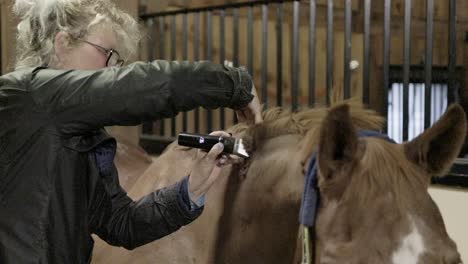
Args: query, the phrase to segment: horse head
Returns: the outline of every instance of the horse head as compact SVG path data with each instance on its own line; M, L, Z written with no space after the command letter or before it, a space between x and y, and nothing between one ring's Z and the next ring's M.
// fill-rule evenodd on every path
M318 168L318 186L321 194L316 226L316 263L440 263L459 264L461 260L455 244L448 236L440 212L428 192L431 176L444 175L459 153L466 135L466 118L463 109L457 105L451 106L441 118L430 128L416 138L404 144L395 144L378 137L358 137L358 130L354 124L347 105L339 105L331 110L322 122L319 135L317 160Z

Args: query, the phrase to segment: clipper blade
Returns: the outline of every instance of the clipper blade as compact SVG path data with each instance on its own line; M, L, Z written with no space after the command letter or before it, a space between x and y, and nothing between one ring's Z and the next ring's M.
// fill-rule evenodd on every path
M244 145L242 139L237 139L235 142L233 154L246 158L250 157L246 150Z

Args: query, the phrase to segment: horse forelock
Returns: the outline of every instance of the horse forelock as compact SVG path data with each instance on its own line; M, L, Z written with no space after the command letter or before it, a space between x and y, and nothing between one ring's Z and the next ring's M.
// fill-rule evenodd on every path
M423 192L428 186L428 178L421 169L407 159L404 154L401 145L394 144L379 138L366 138L361 140L361 144L365 144L364 152L359 162L359 168L353 175L349 175L350 181L349 185L343 199L354 199L357 206L364 206L369 203L372 203L376 197L388 193L394 200L394 204L401 212L409 209L415 198L415 194L422 190Z

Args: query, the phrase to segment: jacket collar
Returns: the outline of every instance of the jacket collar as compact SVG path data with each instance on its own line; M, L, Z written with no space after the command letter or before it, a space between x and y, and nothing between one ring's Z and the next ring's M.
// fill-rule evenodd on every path
M116 144L116 140L107 133L103 128L99 130L93 131L89 133L84 135L74 136L67 138L64 143L65 147L80 152L88 152L94 149L99 145L112 143Z

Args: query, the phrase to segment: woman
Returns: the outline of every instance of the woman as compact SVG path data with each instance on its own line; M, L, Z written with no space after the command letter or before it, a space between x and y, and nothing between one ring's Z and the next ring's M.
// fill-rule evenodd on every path
M116 143L101 127L115 125L136 125L143 121L170 117L199 106L210 108L231 107L237 111L240 120L261 123L260 106L250 77L245 70L204 62L197 63L156 61L149 63L140 62L123 66L123 59L136 50L138 29L135 20L117 8L108 0L16 0L13 11L19 16L16 71L0 77L0 263L89 263L93 244L90 234L95 233L110 244L131 249L167 235L192 221L202 213L204 195L219 175L223 165L235 162L232 158L219 155L224 147L219 143L209 153L200 152L190 175L176 184L150 194L135 202L130 199L119 185L117 173L113 161Z

